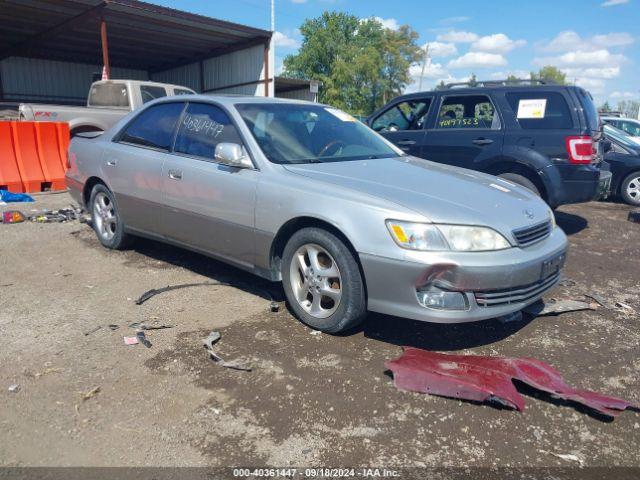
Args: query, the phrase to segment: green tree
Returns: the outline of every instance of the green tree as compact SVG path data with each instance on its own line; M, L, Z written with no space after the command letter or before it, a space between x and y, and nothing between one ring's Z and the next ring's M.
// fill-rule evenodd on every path
M476 74L474 73L473 72L469 78L468 83L470 87L476 87L478 83L477 80Z
M626 116L632 118L639 118L640 102L631 100L624 100L617 103L617 110Z
M507 76L506 81L508 83L512 82L516 82L520 79L518 77L512 74L511 74Z
M543 67L537 72L531 72L531 80L543 80L548 82L561 85L566 85L566 74L561 71L555 66L548 65Z
M297 54L287 56L284 60L284 74L293 77L319 80L322 84L319 94L319 101L333 105L358 115L366 115L401 93L410 80L409 66L420 59L420 50L416 43L417 35L409 26L403 26L396 31L384 28L379 22L373 19L362 20L355 16L337 12L324 12L320 17L306 20L299 29L303 37L302 45Z
M444 80L441 80L436 86L434 89L435 90L444 90L446 87L446 82L445 84Z
M603 112L609 112L611 111L611 107L608 101L604 101L606 102L604 104L600 106L599 110Z

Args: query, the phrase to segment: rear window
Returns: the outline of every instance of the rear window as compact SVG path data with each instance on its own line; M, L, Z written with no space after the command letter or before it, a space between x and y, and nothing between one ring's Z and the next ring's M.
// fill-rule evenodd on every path
M555 92L542 92L530 91L528 92L519 92L507 93L506 97L515 115L518 122L523 129L568 129L573 128L573 123L570 111L566 101L562 94Z
M184 103L180 102L173 103L163 103L152 106L141 112L134 120L129 123L124 131L120 136L119 141L134 145L166 151L170 150L173 138L175 126L184 108Z
M141 85L140 88L141 97L144 104L150 101L167 96L166 91L164 87L144 85Z
M122 83L106 83L92 86L89 97L89 106L106 107L129 107L129 99L126 85Z
M595 131L599 129L599 116L591 94L583 89L577 88L577 93L584 112L587 125L590 130Z
M185 89L175 88L174 91L174 95L190 95L196 93L192 91Z
M444 99L441 105L436 125L436 128L443 129L500 129L500 122L489 97L482 95L462 95L460 96L449 96Z

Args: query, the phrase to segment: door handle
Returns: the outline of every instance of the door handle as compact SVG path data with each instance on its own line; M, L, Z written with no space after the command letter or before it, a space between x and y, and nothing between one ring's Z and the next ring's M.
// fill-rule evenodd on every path
M116 166L117 163L116 160L110 160L106 162L107 166Z
M176 180L181 180L182 178L182 172L177 170L169 170L168 174L169 178Z
M397 145L406 146L415 145L416 143L416 141L412 140L401 140L397 142Z
M493 140L484 138L477 138L472 141L474 144L482 146L492 144L493 142Z

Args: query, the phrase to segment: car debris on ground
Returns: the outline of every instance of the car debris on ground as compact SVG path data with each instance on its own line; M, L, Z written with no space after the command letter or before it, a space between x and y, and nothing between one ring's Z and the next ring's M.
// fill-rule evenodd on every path
M13 384L8 387L8 391L11 393L17 393L20 389L20 385L18 384Z
M221 339L221 334L216 331L212 331L209 336L202 340L202 342L208 354L209 358L217 364L223 367L243 371L252 371L252 368L244 361L240 359L227 361L213 351L213 346Z
M639 406L621 399L586 390L575 389L566 384L559 372L544 362L529 358L517 358L444 354L406 346L402 355L398 358L384 363L393 374L394 383L397 389L482 402L494 401L502 405L521 411L525 408L525 400L516 389L513 380L517 380L533 388L547 393L554 397L584 405L606 417L614 417L628 408L638 410Z
M139 343L143 345L147 348L151 348L152 344L146 337L145 332L140 330L136 332L136 337Z
M540 453L551 455L566 461L578 463L581 468L584 465L585 461L583 457L576 454L570 454L572 453L567 454L557 453L549 451L543 450L539 450Z
M95 327L94 328L83 333L85 337L86 336L87 336L93 333L94 333L102 328L103 327L99 325Z
M26 218L22 212L15 210L10 210L2 212L1 221L0 223L7 224L15 224L25 222Z
M633 211L629 212L628 217L628 221L635 223L640 223L640 210L635 210L637 211Z
M531 315L537 316L556 315L563 313L586 310L595 310L596 308L591 304L586 302L568 299L560 300L553 299L546 301L540 300L524 308L522 311Z
M139 342L137 336L130 337L126 336L124 338L123 336L124 343L127 345L137 345Z

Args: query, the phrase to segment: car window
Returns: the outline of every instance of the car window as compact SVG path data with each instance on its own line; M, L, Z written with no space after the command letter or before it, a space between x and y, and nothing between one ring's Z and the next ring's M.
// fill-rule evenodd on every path
M126 85L123 83L102 83L93 85L91 88L89 96L89 106L100 107L129 107L129 99Z
M176 124L184 108L184 103L180 102L172 102L152 106L144 110L132 121L126 127L119 139L120 142L167 151L170 150L175 130Z
M485 95L469 95L465 96L448 96L443 99L438 115L436 124L436 128L443 129L499 129L500 125L499 118L490 99Z
M140 91L143 103L146 103L153 100L167 96L165 88L163 87L144 85L140 85Z
M174 91L174 95L189 95L194 94L194 92L190 90L185 89L175 88Z
M384 132L389 132L405 130L423 130L431 102L430 98L427 99L413 100L399 103L383 113L373 121L372 127L375 131Z
M596 107L593 101L593 98L590 93L581 88L577 88L577 95L581 103L586 120L588 126L590 130L595 131L599 129L600 123L598 112Z
M573 128L573 122L569 108L563 95L556 92L543 92L530 91L526 92L512 92L506 94L507 100L512 109L521 128L526 129L568 129Z
M258 104L238 103L236 107L255 140L266 157L272 162L282 164L338 162L396 157L403 155L402 151L346 112L328 106L313 104L275 103L262 103Z
M241 138L236 128L226 113L220 108L210 104L190 103L180 124L174 148L175 152L183 153L211 160L215 159L215 149L218 144L224 142L242 144Z
M617 128L620 128L629 134L633 136L640 136L640 125L633 122L627 121L621 121L620 124L621 125Z

